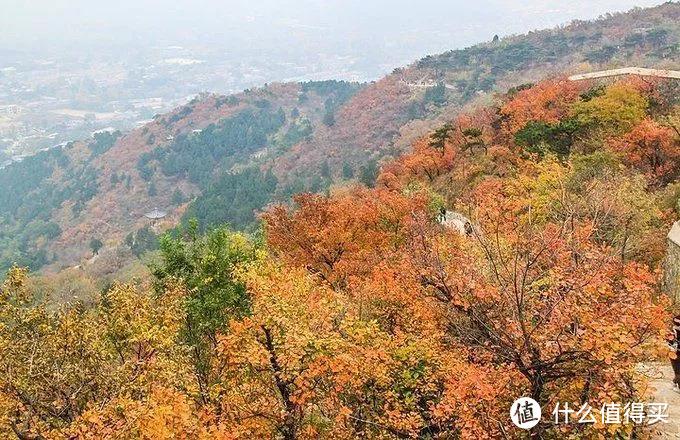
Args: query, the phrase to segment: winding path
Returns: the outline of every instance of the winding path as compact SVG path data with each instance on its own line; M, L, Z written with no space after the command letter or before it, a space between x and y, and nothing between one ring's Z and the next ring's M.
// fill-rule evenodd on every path
M656 440L680 439L680 392L673 384L673 372L669 363L663 364L654 364L647 366L646 370L651 380L650 384L652 388L652 394L654 402L664 403L668 403L669 413L668 423L660 424L656 425L653 432L652 438Z

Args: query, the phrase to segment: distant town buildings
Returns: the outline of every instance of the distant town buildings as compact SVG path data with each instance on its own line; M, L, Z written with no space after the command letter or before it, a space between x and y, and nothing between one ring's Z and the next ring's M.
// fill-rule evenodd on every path
M0 107L0 114L7 115L17 115L21 114L23 110L20 106L16 105L3 105L1 106Z
M117 129L113 127L107 127L100 129L96 130L91 133L91 136L94 136L98 134L109 133L113 133L117 131Z

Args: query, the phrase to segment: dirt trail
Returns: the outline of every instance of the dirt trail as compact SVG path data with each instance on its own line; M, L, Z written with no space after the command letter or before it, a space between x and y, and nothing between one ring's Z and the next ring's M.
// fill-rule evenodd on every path
M668 423L658 424L654 429L652 438L656 440L676 439L680 439L680 392L673 384L673 372L669 363L667 364L655 364L646 366L647 373L651 379L652 394L654 402L663 403L668 403L669 414Z

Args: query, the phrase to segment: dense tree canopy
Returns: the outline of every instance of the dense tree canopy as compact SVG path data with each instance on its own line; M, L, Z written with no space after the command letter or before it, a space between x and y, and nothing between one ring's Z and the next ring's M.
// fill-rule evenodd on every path
M589 403L596 413L604 402L632 403L649 397L638 363L663 358L671 306L659 284L666 230L677 215L680 140L676 128L677 98L663 93L665 84L622 81L603 86L554 80L513 91L493 105L459 117L415 143L411 152L377 170L370 187L356 183L335 188L327 194L299 193L291 204L272 205L262 214L263 232L250 236L221 227L202 230L192 221L186 230L162 236L149 279L130 284L115 283L83 300L56 305L44 279L32 283L24 269L11 268L0 290L0 433L24 439L108 438L143 439L287 439L524 438L507 417L512 400L526 394L551 409L559 402ZM645 430L632 424L554 425L545 417L531 432L539 438L599 438L645 436ZM212 193L215 201L253 192L235 182L231 191ZM463 232L443 221L451 211L470 220ZM245 172L250 182L270 178L253 169ZM139 233L130 235L130 248L145 240ZM79 295L90 284L77 282ZM58 286L74 285L72 280L60 280Z

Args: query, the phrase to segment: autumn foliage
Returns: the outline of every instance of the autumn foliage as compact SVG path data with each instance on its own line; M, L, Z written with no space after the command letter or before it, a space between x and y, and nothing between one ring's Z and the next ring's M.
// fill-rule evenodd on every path
M555 81L547 81L532 87L518 91L512 98L501 107L500 112L504 119L505 128L514 133L523 127L530 121L557 122L568 115L571 105L583 90L583 83L574 82L563 79Z
M678 145L677 133L672 128L663 125L648 117L634 127L628 134L613 145L613 149L621 153L625 162L639 169L653 181L663 184L671 183L680 176L680 149Z
M411 152L382 167L376 189L348 185L327 195L298 194L291 204L271 206L263 216L263 240L219 229L200 237L195 227L178 237L165 236L153 282L108 287L88 304L75 303L57 307L17 267L10 272L0 290L0 432L23 439L107 438L144 439L375 439L524 438L507 417L511 402L521 395L531 396L549 409L558 402L587 403L596 409L606 402L633 402L649 398L639 363L664 358L670 303L659 286L666 228L678 216L669 195L680 171L679 142L672 103L658 107L660 86L642 87L627 81L603 86L555 79L499 98L497 104L459 117L415 143ZM646 432L632 425L552 425L546 417L532 432L540 438L644 436ZM469 221L465 229L452 228L446 220L453 211Z

